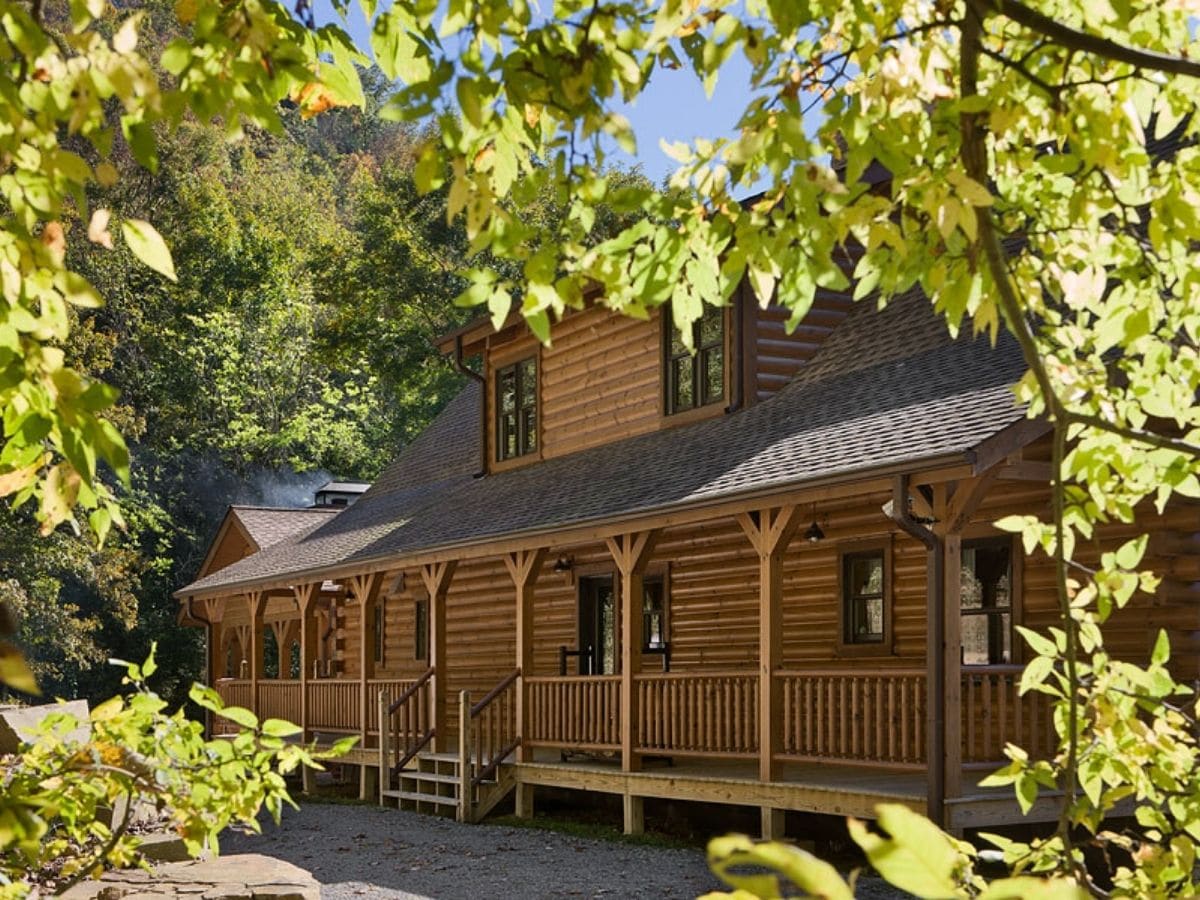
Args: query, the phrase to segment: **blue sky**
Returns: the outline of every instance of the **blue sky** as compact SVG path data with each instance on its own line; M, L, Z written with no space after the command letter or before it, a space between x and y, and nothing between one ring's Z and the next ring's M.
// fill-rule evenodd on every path
M734 136L736 123L749 98L746 86L750 68L743 58L737 57L728 63L711 100L707 98L699 81L687 71L656 70L646 91L633 104L620 109L631 121L637 137L638 151L636 158L631 159L613 146L612 161L624 160L639 163L648 177L659 183L676 165L661 149L659 140L689 142L697 136L710 138ZM370 56L368 27L357 4L351 4L348 31L363 52ZM322 4L318 4L318 18L330 21L332 16L320 17Z

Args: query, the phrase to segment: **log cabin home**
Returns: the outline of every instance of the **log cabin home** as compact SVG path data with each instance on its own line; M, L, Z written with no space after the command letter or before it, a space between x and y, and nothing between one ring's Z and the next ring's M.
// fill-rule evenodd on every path
M1011 340L953 339L922 296L898 299L883 310L825 291L791 334L782 309L760 309L745 290L694 325L692 354L663 310L635 320L595 305L563 316L544 347L516 320L497 332L484 320L445 337L440 346L469 376L468 385L353 506L337 512L275 511L282 539L224 548L241 532L224 528L196 581L179 591L182 622L208 629L208 676L226 702L299 723L309 741L357 734L363 793L387 803L475 820L513 792L518 815L529 815L542 786L620 795L627 832L642 829L646 797L760 807L764 836L780 836L786 810L870 817L877 802L904 802L954 831L1021 820L1010 791L981 790L978 779L1001 763L1009 740L1041 753L1054 746L1049 709L1042 695L1017 696L1023 649L1013 626L1048 627L1057 618L1052 565L989 524L1009 513L1046 513L1049 501L1047 428L1017 408L1011 388L1025 368ZM1160 627L1171 635L1179 674L1195 677L1200 619L1200 519L1195 505L1179 504L1137 526L1152 531L1148 562L1164 579L1156 596L1138 596L1106 629L1113 651L1143 660ZM1044 797L1029 814L1044 822L1057 814L1053 797ZM280 650L272 678L263 654L268 631ZM1102 541L1123 542L1138 530L1113 526Z

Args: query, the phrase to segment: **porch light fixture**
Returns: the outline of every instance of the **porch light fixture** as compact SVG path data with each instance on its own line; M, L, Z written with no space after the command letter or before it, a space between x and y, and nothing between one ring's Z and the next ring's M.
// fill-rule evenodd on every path
M825 533L818 523L815 511L815 503L813 509L813 516L811 524L804 534L804 538L811 543L816 543L824 539Z
M558 557L553 566L553 572L560 574L570 572L573 567L573 562L571 558L567 557Z

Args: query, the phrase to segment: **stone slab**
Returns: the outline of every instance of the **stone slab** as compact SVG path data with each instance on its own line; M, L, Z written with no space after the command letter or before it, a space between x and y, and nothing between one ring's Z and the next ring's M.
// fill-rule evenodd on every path
M176 900L199 897L203 900L319 900L319 884L307 871L287 862L258 854L240 854L196 861L165 863L148 872L143 870L127 870L106 873L100 880L81 883L62 895L66 900Z
M68 713L75 716L82 724L69 735L72 740L86 740L89 732L88 724L89 710L87 702L82 700L77 700L60 703L23 707L12 706L0 707L0 755L17 753L21 744L32 740L32 731L46 715L57 712Z

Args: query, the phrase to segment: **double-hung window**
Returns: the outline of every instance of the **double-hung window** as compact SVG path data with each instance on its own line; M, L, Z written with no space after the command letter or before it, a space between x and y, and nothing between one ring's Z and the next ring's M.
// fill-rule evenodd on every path
M516 458L537 451L538 427L537 366L536 357L530 357L496 370L495 378L496 438L496 460L503 461Z
M693 350L689 350L685 343L683 332L671 325L666 349L665 384L665 408L668 415L687 411L723 401L725 394L726 353L725 348L725 309L706 305L702 317L690 325Z

